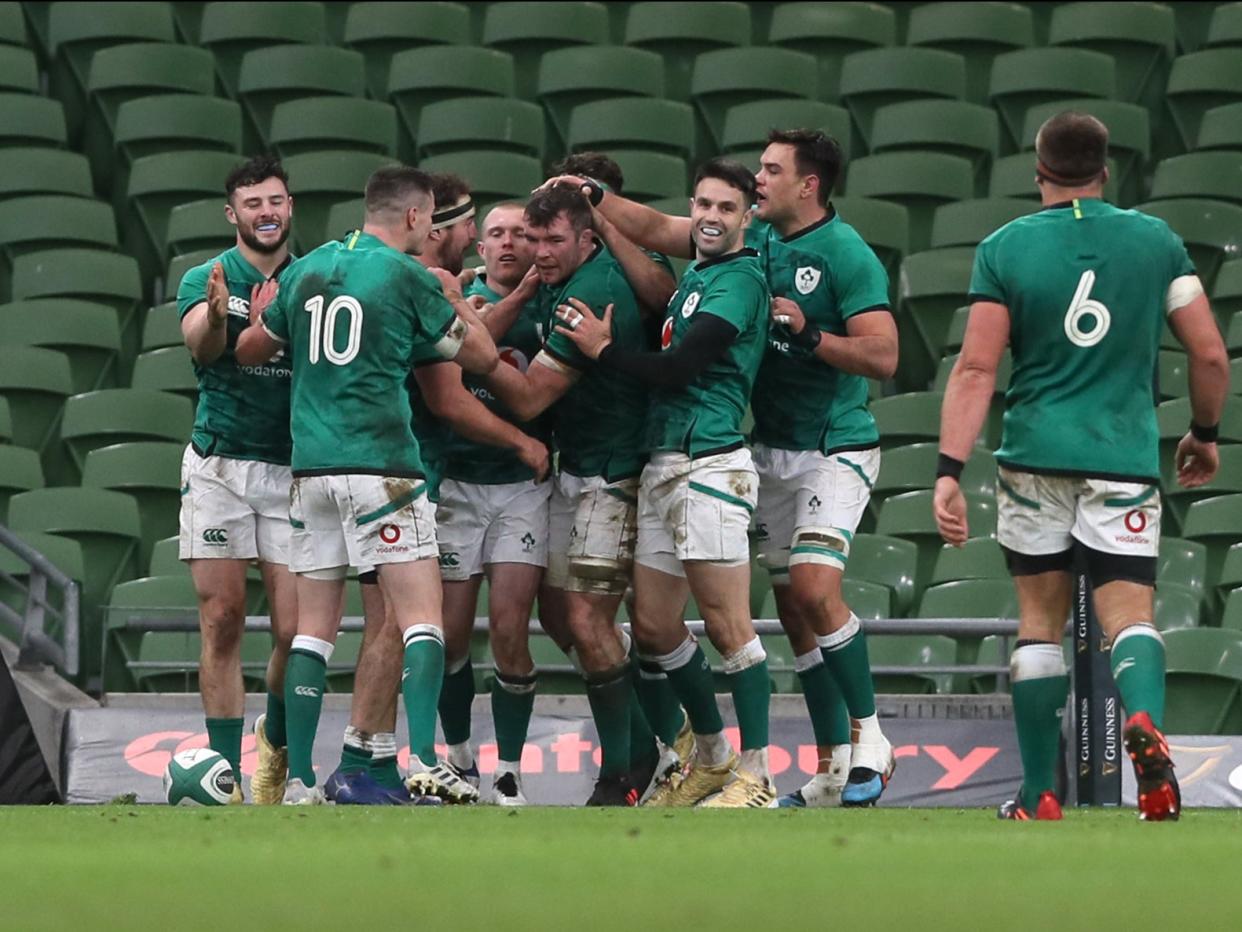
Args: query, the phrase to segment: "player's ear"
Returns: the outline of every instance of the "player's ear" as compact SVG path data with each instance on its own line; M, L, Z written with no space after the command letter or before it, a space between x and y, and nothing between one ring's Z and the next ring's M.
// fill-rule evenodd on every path
M291 195L287 195L287 205L290 216L292 216L294 208L294 199Z
M224 213L229 223L236 226L238 222L236 214L230 202L226 202L224 209Z

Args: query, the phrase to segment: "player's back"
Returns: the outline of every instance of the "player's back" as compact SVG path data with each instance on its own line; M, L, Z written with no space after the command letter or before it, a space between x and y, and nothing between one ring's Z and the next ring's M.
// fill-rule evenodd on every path
M1056 205L1009 223L986 239L977 250L970 300L1000 302L1009 308L1013 370L1007 394L1003 438L997 459L1011 467L1075 474L1152 479L1159 477L1153 382L1169 284L1178 277L1195 273L1181 241L1162 220L1092 198Z
M372 236L355 232L342 241L324 244L292 265L283 279L278 300L285 318L293 366L292 419L294 472L381 472L385 475L422 475L422 466L411 424L411 406L404 384L415 358L437 343L456 319L433 276L414 260Z

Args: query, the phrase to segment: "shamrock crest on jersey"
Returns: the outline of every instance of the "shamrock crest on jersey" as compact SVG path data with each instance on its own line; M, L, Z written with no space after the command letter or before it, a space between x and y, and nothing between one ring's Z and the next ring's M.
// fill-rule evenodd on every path
M795 287L799 294L806 295L811 293L818 285L821 279L821 270L810 266L797 268L795 275Z

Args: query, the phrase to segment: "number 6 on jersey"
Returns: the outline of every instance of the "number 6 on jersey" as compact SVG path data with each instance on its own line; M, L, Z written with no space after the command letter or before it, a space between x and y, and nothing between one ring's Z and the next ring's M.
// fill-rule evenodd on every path
M311 330L308 343L309 362L313 365L319 361L321 346L323 357L331 364L345 366L357 356L360 346L363 312L361 305L355 298L347 295L338 296L328 305L325 315L323 295L318 295L305 302L304 309L311 314ZM336 326L342 309L349 312L348 337L344 350L336 350Z
M1100 342L1110 329L1111 316L1107 307L1100 302L1090 299L1089 295L1095 282L1095 272L1086 269L1081 276L1073 299L1068 307L1064 321L1064 328L1067 338L1077 346L1086 348L1094 346ZM1080 328L1086 317L1087 329Z

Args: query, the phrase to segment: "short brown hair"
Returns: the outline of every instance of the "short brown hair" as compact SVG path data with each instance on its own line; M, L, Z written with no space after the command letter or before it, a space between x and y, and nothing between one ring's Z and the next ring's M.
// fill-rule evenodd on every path
M692 189L697 190L699 183L706 178L716 179L722 181L738 190L743 196L742 210L749 209L756 201L756 176L740 162L728 158L718 157L705 162L697 169Z
M430 173L432 192L435 203L435 209L439 209L452 206L463 197L471 193L469 185L461 176L448 172L441 173Z
M767 143L788 145L793 148L795 166L801 176L815 175L819 180L818 201L821 206L826 206L842 169L843 155L840 145L834 138L819 130L809 129L791 129L787 130L771 130Z
M288 176L278 156L267 154L253 157L233 169L225 179L225 188L226 198L231 201L233 195L237 188L253 186L273 177L279 179L288 191Z
M530 199L525 207L525 218L531 226L546 227L552 224L560 214L564 213L577 235L592 227L592 215L590 206L584 195L575 188L567 185L557 185L537 191Z
M365 204L367 219L377 214L404 211L417 195L431 198L433 185L431 175L413 167L401 165L393 165L377 168L367 181L365 192Z
M591 151L571 153L553 166L553 175L572 175L588 177L606 186L614 193L620 196L623 192L624 178L622 169L614 159L602 153Z
M1039 165L1038 170L1040 177L1064 187L1084 186L1096 180L1105 170L1107 157L1109 133L1107 127L1096 117L1080 111L1064 111L1051 117L1042 124L1036 136L1035 145Z

